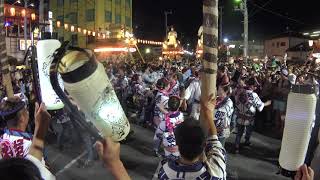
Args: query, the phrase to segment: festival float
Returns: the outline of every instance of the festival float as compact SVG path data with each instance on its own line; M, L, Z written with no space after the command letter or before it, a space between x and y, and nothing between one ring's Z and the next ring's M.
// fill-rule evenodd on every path
M180 41L177 40L177 33L174 29L173 26L168 34L166 39L163 44L163 49L162 53L165 58L172 59L177 59L181 57L184 53L183 49L180 44Z
M127 31L126 32L122 31L118 34L118 38L111 38L107 40L103 39L105 38L98 37L94 45L95 45L94 50L94 52L96 56L99 61L117 61L128 60L132 60L132 53L136 52L137 50L136 46L137 42L137 41L133 36L133 34Z
M198 39L196 51L196 56L197 58L201 58L203 54L203 26L200 26L199 30L198 31Z

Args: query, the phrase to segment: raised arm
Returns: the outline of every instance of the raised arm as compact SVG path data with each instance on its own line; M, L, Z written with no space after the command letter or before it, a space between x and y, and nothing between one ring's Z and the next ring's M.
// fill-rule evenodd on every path
M29 154L36 158L40 161L43 159L43 154L44 142L45 138L49 125L51 117L49 113L47 111L44 103L41 103L40 107L36 102L35 109L35 129L31 147L30 148Z
M103 162L105 166L106 169L110 171L113 176L116 180L129 180L131 179L128 174L121 160L120 159L120 144L112 141L112 139L108 137L102 142L96 142L96 148L100 158Z

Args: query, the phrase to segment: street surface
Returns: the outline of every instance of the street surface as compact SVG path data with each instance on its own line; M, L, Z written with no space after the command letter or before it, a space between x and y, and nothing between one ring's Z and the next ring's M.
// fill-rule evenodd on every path
M229 175L228 179L235 180L288 180L288 179L276 174L278 170L277 165L277 160L280 147L280 141L278 140L266 137L257 133L253 133L251 147L243 147L238 155L233 154L232 146L235 136L234 134L227 140L226 147L228 154L227 160L228 164L228 170ZM137 180L151 180L154 172L155 172L158 162L157 158L153 156L152 148L153 140L153 132L149 129L144 128L131 123L131 128L135 131L133 138L125 144L121 144L121 158L132 179ZM110 173L102 167L102 164L99 160L94 162L93 166L85 168L79 167L79 160L85 158L86 152L80 143L78 147L75 145L66 150L60 152L54 144L48 146L48 162L52 172L56 174L58 180L89 180L87 179L102 180L113 179Z

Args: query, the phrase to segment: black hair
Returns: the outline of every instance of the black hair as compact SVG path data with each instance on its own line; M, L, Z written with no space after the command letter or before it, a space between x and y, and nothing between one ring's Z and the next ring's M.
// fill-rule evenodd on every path
M200 125L199 121L195 120L191 118L186 120L182 123L176 127L175 132L174 132L177 144L179 148L179 151L182 157L188 160L192 161L200 155L201 155L204 149L205 145L205 134Z
M168 86L168 81L164 78L162 78L158 80L156 84L156 86L159 90L163 90L164 89Z
M247 85L250 86L255 86L256 85L256 81L254 77L253 79L252 77L247 80Z
M223 85L225 86L220 86L227 95L229 95L230 91L230 85Z
M6 121L7 125L14 126L14 127L18 125L18 121L20 117L21 113L19 112L24 109L25 105L25 103L18 97L11 97L13 98L8 98L8 99L0 103L0 113L2 117L3 120Z
M30 161L26 159L22 158L12 158L8 159L4 159L0 160L0 179L7 180L16 180L20 179L27 180L41 180L42 178L39 169Z
M177 111L179 109L180 105L180 98L176 96L170 96L169 100L168 101L168 107L170 111Z
M143 64L141 67L141 69L143 73L148 69L148 65L147 64Z

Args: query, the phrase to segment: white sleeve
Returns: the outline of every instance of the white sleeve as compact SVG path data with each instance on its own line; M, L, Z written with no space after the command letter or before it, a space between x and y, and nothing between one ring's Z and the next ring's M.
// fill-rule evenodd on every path
M226 152L225 150L219 141L217 135L212 135L214 136L210 136L207 138L207 142L205 150L206 158L207 156L207 160L206 162L209 168L210 174L214 176L222 179L226 179L226 158L225 160Z
M164 108L168 108L168 102L169 98L166 96L161 96L161 99L160 104L162 104Z
M54 180L57 178L47 169L46 169L45 165L36 158L29 154L29 155L26 156L26 159L32 162L39 170L43 179L46 180Z
M194 85L193 84L195 83L191 83L187 89L185 91L185 96L183 98L187 100L189 100L191 96L193 91L194 91Z
M264 104L256 93L252 94L254 95L254 105L258 110L260 112L263 110L264 106Z

